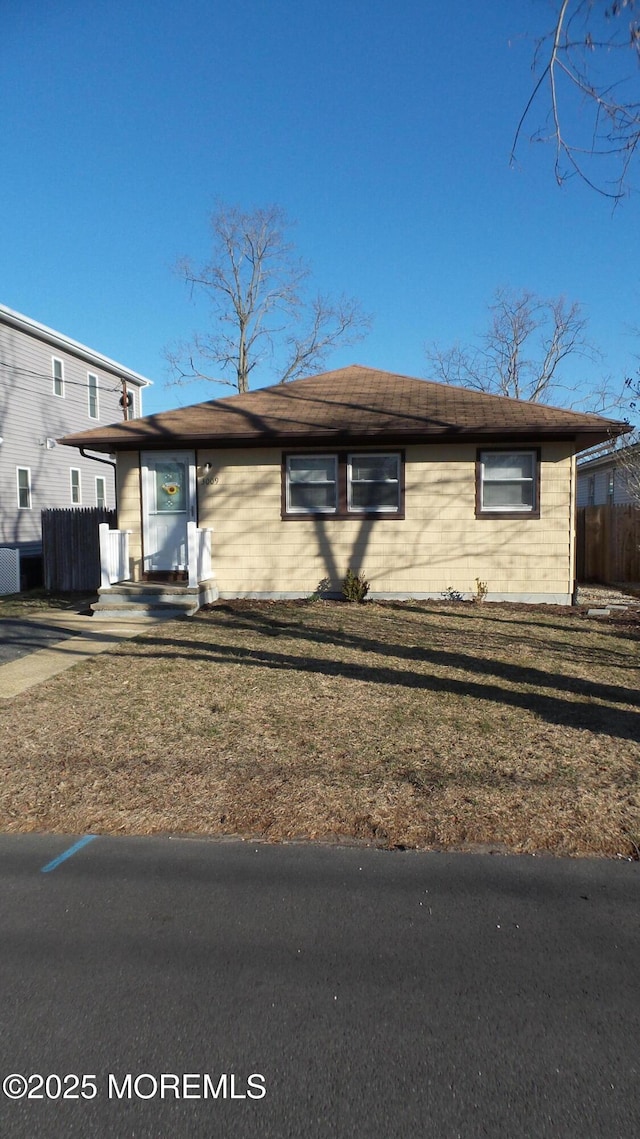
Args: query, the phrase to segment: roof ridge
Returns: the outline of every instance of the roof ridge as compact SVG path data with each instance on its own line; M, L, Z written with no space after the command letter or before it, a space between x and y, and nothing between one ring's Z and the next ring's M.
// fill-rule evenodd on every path
M520 406L526 404L547 411L564 415L573 415L583 419L586 415L605 423L617 422L596 412L582 411L532 400L524 400L498 393L485 391L450 382L440 381L391 371L357 363L353 363L339 368L298 378L290 381L281 381L246 392L219 398L225 400L235 399L239 395L246 397L262 392L266 392L312 381L325 380L346 373L352 368L379 376L385 376L395 379L425 384L441 390L451 390L464 392L468 396L479 399L487 399L493 401L502 401L507 404Z

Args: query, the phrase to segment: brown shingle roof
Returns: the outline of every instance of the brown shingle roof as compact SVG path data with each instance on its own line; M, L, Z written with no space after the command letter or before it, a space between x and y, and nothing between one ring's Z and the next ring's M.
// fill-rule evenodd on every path
M627 425L595 415L575 412L400 375L353 364L345 368L235 396L214 400L64 437L62 443L104 451L185 445L216 446L264 445L280 442L290 445L372 442L381 439L402 442L425 440L491 440L527 438L575 438L579 449L623 432Z

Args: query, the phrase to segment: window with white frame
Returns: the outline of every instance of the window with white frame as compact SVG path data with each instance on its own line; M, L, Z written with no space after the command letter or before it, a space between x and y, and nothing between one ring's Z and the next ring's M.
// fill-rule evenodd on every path
M52 361L53 387L53 394L59 397L64 397L64 365L62 360L54 357Z
M18 505L19 509L29 510L32 508L31 491L31 473L29 468L17 467L17 491Z
M96 476L95 480L96 496L96 506L104 509L106 506L106 479L102 476Z
M96 375L88 373L88 413L90 418L97 419L99 416L98 393L98 379Z
M392 453L365 453L349 455L347 469L347 507L349 512L398 512L400 505L400 455Z
M323 513L336 513L338 505L337 460L336 455L292 455L287 457L286 496L287 512L292 513L310 514Z
M539 516L538 490L539 458L537 450L484 450L479 452L477 487L477 515L522 515Z
M339 519L355 515L370 517L379 515L403 517L403 456L401 452L339 452L329 454L288 454L283 463L283 519L312 514L330 514Z
M71 501L72 505L81 505L81 473L79 469L75 468L70 468Z

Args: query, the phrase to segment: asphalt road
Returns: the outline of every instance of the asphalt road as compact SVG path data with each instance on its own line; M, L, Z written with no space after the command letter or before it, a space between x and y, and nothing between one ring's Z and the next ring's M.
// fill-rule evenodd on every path
M0 1096L2 1139L103 1139L253 1139L313 1139L317 1137L403 1139L538 1139L630 1139L640 1133L640 978L640 867L637 863L484 856L160 839L96 839L47 872L42 869L75 841L61 836L0 837L0 1077L26 1076L29 1099L18 1079Z

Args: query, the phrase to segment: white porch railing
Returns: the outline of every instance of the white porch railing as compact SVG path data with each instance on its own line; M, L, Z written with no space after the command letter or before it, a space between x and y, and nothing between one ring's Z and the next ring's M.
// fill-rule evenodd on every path
M133 532L129 530L120 530L110 529L108 523L101 523L99 527L101 578L101 587L106 588L117 582L125 580L129 577L129 535Z
M211 551L211 528L198 528L195 522L189 521L187 526L188 574L188 580L189 586L197 586L200 582L208 580L212 574Z
M107 523L99 524L101 579L101 587L106 588L115 583L126 580L130 577L129 562L129 537L132 531L110 529ZM197 586L200 582L209 580L212 576L211 545L212 528L198 528L194 521L187 523L188 586Z

